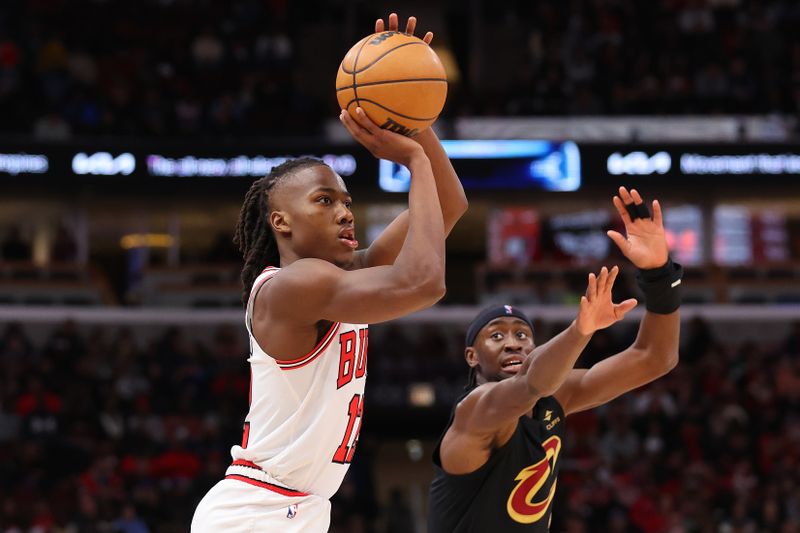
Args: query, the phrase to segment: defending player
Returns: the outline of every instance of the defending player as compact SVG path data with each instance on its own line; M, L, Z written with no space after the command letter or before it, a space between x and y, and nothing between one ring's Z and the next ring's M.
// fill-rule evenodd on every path
M408 210L399 216L368 249L357 252L350 196L341 178L321 161L306 158L287 162L253 184L244 201L235 238L246 260L242 275L246 308L246 325L250 335L251 395L242 444L232 448L233 462L222 481L215 485L198 505L191 527L194 532L272 531L313 533L327 531L330 518L330 497L337 491L354 455L363 414L369 323L386 321L432 305L444 294L444 238L468 206L462 187L437 137L429 130L414 140L377 128L360 109L355 120L343 111L340 118L349 132L375 156L405 165L412 173ZM406 31L413 33L415 21L411 18Z
M637 338L629 348L587 369L572 369L593 332L613 324L637 303L633 300L613 305L610 295L618 267L608 272L604 267L599 276L589 275L589 284L575 321L563 332L535 350L531 321L519 310L506 305L483 311L471 324L467 334L465 355L471 370L468 390L456 405L445 433L434 451L435 475L429 496L429 533L525 531L548 532L564 433L566 415L596 407L668 373L678 362L681 267L669 260L660 204L654 200L652 218L637 191L620 188L613 201L625 225L627 238L611 230L609 236L639 270L637 280L644 293L647 310L641 322Z

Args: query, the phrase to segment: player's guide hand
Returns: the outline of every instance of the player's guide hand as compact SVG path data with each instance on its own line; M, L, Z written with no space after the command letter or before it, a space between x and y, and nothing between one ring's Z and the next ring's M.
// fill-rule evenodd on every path
M388 31L399 31L398 16L396 13L390 13L388 20ZM417 20L415 16L409 16L406 26L405 33L409 35L414 35L416 27ZM376 20L375 27L375 33L379 33L386 30L385 21L381 18ZM425 43L430 45L433 38L433 33L429 31L424 36L422 39Z

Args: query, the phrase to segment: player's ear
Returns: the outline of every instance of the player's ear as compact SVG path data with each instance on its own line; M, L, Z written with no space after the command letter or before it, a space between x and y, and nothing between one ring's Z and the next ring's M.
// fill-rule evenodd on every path
M470 367L476 367L478 364L478 359L476 350L472 347L467 347L465 350L465 359L467 363Z
M290 219L289 214L284 211L276 210L269 213L269 221L270 225L276 233L287 235L291 234Z

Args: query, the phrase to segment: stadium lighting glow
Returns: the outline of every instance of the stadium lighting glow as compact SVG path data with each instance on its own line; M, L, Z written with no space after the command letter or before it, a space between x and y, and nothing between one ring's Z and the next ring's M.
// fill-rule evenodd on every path
M120 240L120 246L126 250L143 247L154 248L168 248L174 245L174 239L170 234L149 233L145 234L130 234L123 236Z

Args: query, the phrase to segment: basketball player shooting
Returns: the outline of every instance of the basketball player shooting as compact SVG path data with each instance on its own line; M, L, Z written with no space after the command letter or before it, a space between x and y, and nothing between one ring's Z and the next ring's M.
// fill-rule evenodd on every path
M678 363L681 266L670 261L659 202L652 202L652 217L638 192L621 187L613 202L625 225L626 237L612 230L607 234L638 269L637 281L645 296L646 311L641 321L637 337L629 348L586 369L572 368L594 332L614 324L636 305L635 299L613 304L611 293L619 268L589 274L587 291L581 300L577 317L567 329L542 346L535 346L531 321L521 310L507 305L486 309L475 318L467 331L465 356L471 372L467 390L456 404L447 427L434 451L435 477L431 485L428 524L430 533L505 531L548 532L567 415L594 408L666 374Z
M246 260L242 274L246 326L250 336L251 394L241 445L232 447L233 462L223 479L210 490L197 507L192 524L193 532L252 532L311 533L328 531L330 519L330 497L337 491L354 456L363 415L368 343L368 324L390 320L435 304L444 294L445 237L468 207L464 191L434 132L421 132L416 140L376 127L361 111L354 120L342 110L341 122L375 156L405 165L412 173L408 208L367 249L358 251L350 196L341 177L321 161L308 158L289 160L255 182L246 196L234 238ZM416 20L409 20L407 31L413 32Z

